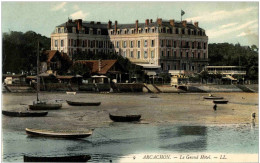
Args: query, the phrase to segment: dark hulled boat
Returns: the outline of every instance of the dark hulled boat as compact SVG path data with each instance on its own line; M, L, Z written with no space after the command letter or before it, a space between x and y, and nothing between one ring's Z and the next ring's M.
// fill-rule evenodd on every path
M7 116L18 117L40 117L45 116L49 113L45 111L40 112L42 111L37 112L27 111L10 111L2 110L2 114Z
M223 99L223 97L211 96L205 96L202 98L206 99L213 100L217 99L215 100L219 99Z
M213 103L216 104L227 104L229 102L226 100L213 100Z
M29 109L32 110L56 110L61 108L62 106L62 104L52 104L40 103L36 103L38 104L29 105Z
M45 156L47 157L43 156L32 156L24 155L24 162L86 162L91 159L91 156L87 155L83 155L67 156L59 156L53 157Z
M100 102L79 102L67 101L68 104L72 106L98 106L102 103Z
M141 117L141 115L124 115L126 116L111 115L109 112L109 115L110 119L116 122L126 122L139 121Z
M47 130L31 129L27 128L25 129L27 134L33 136L41 136L46 137L63 138L71 139L78 138L83 138L91 136L93 132L93 130L88 131L86 132L70 131L53 131Z

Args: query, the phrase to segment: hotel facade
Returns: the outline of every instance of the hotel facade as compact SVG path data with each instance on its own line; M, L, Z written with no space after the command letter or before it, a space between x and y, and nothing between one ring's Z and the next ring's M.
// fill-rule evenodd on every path
M152 19L146 19L144 23L139 23L137 19L134 24L119 24L116 20L112 25L112 22L105 23L90 21L92 22L84 22L80 19L74 20L69 19L67 22L56 27L54 32L51 35L51 50L57 50L68 54L73 60L73 55L79 52L87 52L89 55L97 53L117 53L117 54L127 58L134 63L142 66L145 68L161 68L164 72L184 70L184 71L196 73L201 72L208 62L208 37L207 37L204 29L200 28L197 21L193 24L186 21L178 22L174 20L165 20L158 18L154 23Z

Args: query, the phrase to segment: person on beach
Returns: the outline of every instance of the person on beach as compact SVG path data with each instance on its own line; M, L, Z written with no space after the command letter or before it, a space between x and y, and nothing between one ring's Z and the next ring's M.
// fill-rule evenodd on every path
M216 103L213 107L213 110L216 111L217 110L217 106Z

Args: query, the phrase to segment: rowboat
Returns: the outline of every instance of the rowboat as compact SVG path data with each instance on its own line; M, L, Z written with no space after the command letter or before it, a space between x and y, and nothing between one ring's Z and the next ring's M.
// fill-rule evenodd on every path
M226 100L213 100L213 103L218 104L227 104L229 102Z
M212 99L210 100L219 99L223 99L223 97L211 96L205 96L202 98L207 99Z
M66 92L66 94L71 95L76 95L76 92Z
M63 138L83 138L88 137L92 135L94 129L92 129L86 132L72 131L54 131L48 130L32 129L27 128L25 129L27 134L33 136L41 136L46 137Z
M67 103L72 106L98 106L102 103L100 102L78 102L68 101L66 100Z
M87 155L83 155L67 156L58 156L54 157L46 156L32 156L24 155L24 162L86 162L91 159L91 156Z
M40 117L45 116L49 113L45 111L40 112L42 111L35 112L33 111L34 112L30 111L10 111L2 110L2 114L6 116L19 117Z
M62 104L52 104L40 103L36 103L38 104L29 105L29 109L32 110L56 110L61 108L62 106Z
M123 116L111 115L109 112L109 115L110 119L116 122L126 122L139 121L141 117L141 115L127 115Z

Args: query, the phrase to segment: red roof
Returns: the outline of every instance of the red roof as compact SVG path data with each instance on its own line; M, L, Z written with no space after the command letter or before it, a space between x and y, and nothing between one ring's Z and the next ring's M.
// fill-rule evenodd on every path
M51 60L57 53L60 54L61 57L65 60L69 62L71 62L71 60L69 56L65 53L61 52L61 53L57 50L46 50L45 53L47 56L47 62L50 62Z
M88 67L91 71L91 73L104 74L106 74L114 65L117 61L117 60L77 60L79 61L75 61L74 64L77 63L81 63ZM101 66L100 68L101 68L99 71L99 61L101 62Z

